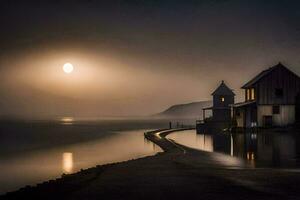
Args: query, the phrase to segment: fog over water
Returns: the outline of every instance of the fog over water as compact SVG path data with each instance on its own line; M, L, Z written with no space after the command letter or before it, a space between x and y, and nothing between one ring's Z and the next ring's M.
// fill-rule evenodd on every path
M148 130L159 128L165 128L169 125L165 122L151 121L123 120L113 120L91 121L82 122L66 120L61 122L53 121L33 122L29 121L25 122L19 121L0 123L0 194L18 189L27 185L33 185L51 179L60 177L63 173L67 174L98 165L129 160L154 154L161 151L160 147L144 139L143 133Z
M8 1L1 3L0 13L2 30L0 36L2 47L0 51L0 75L1 81L0 116L5 117L40 118L50 118L70 116L75 117L132 116L150 115L161 111L174 104L191 102L210 99L210 94L222 79L237 93L236 100L243 99L240 88L243 83L262 70L276 64L280 61L298 74L300 73L300 62L298 54L300 49L299 28L299 1L278 1L271 3L255 0L250 2L233 0L225 1L128 1L119 0L114 3L91 1L81 1L71 4L67 1L59 1L40 3L28 1L12 4ZM74 71L68 75L63 72L62 66L68 62L74 64Z

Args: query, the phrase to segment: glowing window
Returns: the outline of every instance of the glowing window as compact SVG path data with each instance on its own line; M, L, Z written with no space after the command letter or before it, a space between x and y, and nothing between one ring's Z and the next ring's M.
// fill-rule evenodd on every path
M247 89L246 92L246 100L250 100L250 89Z
M221 102L224 102L225 100L225 98L223 97L221 97Z
M251 90L251 100L255 100L255 91L253 87Z

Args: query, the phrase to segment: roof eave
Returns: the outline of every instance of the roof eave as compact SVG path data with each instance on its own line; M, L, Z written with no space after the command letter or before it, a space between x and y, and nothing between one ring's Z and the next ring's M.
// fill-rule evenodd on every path
M235 96L237 95L233 92L230 94L219 94L217 95L229 96ZM215 93L211 93L211 97L212 96L216 95Z
M248 85L247 84L243 86L242 85L241 89L248 89L252 87L253 87L254 84Z

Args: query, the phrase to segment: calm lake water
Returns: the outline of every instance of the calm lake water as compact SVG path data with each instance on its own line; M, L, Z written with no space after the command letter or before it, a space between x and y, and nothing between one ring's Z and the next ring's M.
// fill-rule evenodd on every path
M245 161L254 167L290 168L300 168L300 134L284 132L265 132L241 134L196 134L196 130L190 130L188 131L176 132L169 135L167 137L174 140L179 143L190 147L210 152L218 152L237 157Z
M154 121L126 121L122 120L118 121L86 122L76 123L66 120L61 123L53 122L6 122L1 124L1 128L0 179L0 194L17 189L26 185L31 185L51 179L59 177L64 173L71 173L100 164L112 163L155 154L161 151L159 147L149 142L144 140L143 133L147 130L164 127L165 123L161 123Z

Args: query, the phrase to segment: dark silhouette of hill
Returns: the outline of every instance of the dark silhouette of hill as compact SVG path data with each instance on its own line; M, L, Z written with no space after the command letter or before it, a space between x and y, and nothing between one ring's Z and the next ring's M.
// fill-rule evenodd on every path
M184 104L180 104L174 105L170 107L164 111L160 113L154 115L154 117L176 118L202 118L202 108L211 106L213 102L209 101L198 101L200 102L195 102Z

